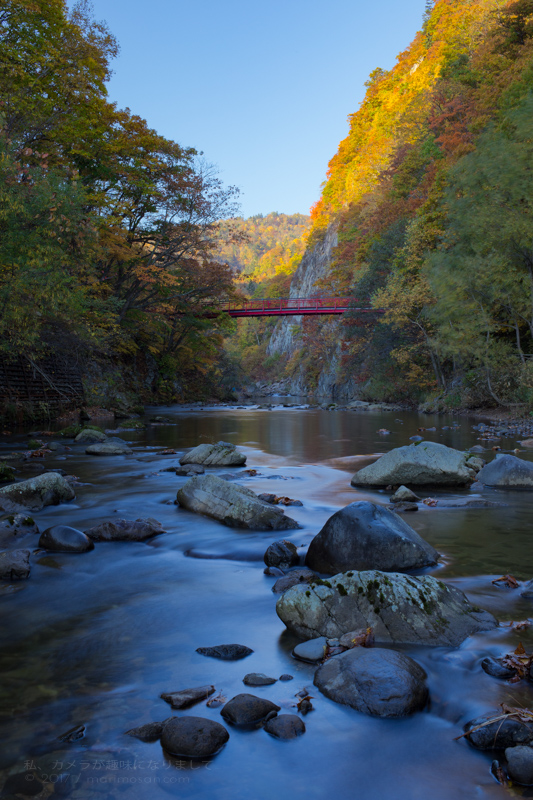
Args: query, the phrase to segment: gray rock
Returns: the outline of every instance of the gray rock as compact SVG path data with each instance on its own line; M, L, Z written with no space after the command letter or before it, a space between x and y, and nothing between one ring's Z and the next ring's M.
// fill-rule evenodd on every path
M184 476L191 477L198 474L205 474L205 469L200 465L194 464L190 464L186 466L182 466L174 468L176 476Z
M200 464L206 466L243 466L246 462L246 456L238 451L233 443L218 442L217 444L210 444L204 443L199 445L180 458L180 465L193 464Z
M311 570L307 568L298 568L292 570L278 579L272 588L273 593L281 593L300 583L308 583L312 580L319 577Z
M222 707L221 714L225 720L235 725L254 725L261 722L272 712L278 712L281 708L269 700L245 693L243 693L234 697Z
M175 719L175 717L171 717L161 722L148 723L144 725L126 731L126 734L145 742L153 742L158 740L161 736L163 728L171 719Z
M533 740L533 725L508 717L502 719L501 710L495 710L468 722L464 727L467 739L475 748L483 750L503 749L517 745L530 744ZM492 719L496 721L487 722Z
M107 437L105 433L96 430L90 429L84 429L75 437L74 441L77 443L87 443L85 444L101 443L106 441Z
M47 449L51 450L53 452L57 452L61 453L66 452L66 447L61 443L52 441L52 442L47 443Z
M16 580L27 579L30 574L30 566L29 562L30 554L30 550L22 549L20 550L15 550L0 552L0 580L6 580L11 581Z
M482 469L477 476L477 480L485 485L493 487L522 488L533 488L533 463L520 459L515 456L506 454L495 459Z
M516 674L516 670L510 669L505 667L496 659L492 657L487 657L481 661L481 666L484 671L491 676L502 679L508 679L512 677Z
M409 445L394 449L382 456L374 463L358 471L353 477L351 482L352 486L387 486L391 484L406 484L418 486L449 486L468 485L473 481L474 473L466 463L467 454L438 443L430 442L421 442L414 445Z
M90 455L103 456L125 455L133 452L124 441L122 444L115 440L93 444L86 448L85 453Z
M423 709L427 702L428 692L425 681L426 673L414 660L404 654L389 650L377 648L356 648L330 659L316 671L314 682L323 694L336 702L348 705L357 710L370 715L384 717L395 717L404 716Z
M485 450L487 449L480 445L476 445L472 447L469 450L470 453L481 453L487 451Z
M391 497L390 499L392 503L398 503L403 502L414 503L419 502L421 498L405 486L401 485Z
M262 686L271 685L277 682L277 679L268 676L263 673L250 673L244 676L243 682L245 685L252 686Z
M435 565L438 559L438 552L426 542L403 520L397 515L383 507L367 501L362 501L351 504L340 510L328 519L321 531L311 541L305 560L306 565L315 571L335 574L352 569L358 570L373 569L392 571L412 569Z
M520 746L510 747L505 750L505 756L507 760L507 766L509 777L515 782L519 784L528 786L533 785L533 748L529 746Z
M287 540L280 540L270 544L264 555L264 563L270 567L277 567L282 569L286 569L299 564L299 558L296 546L291 542Z
M294 678L292 675L288 674L284 673L286 674L282 674L279 678L280 681L285 682L295 679Z
M471 634L481 631L495 629L498 625L497 620L489 613L472 606L464 594L453 586L449 586L430 576L413 576L375 571L354 572L336 575L328 580L293 586L279 598L276 605L278 615L288 628L302 638L339 637L349 631L372 627L376 641L436 645L458 645Z
M215 686L211 685L206 685L198 687L192 688L170 693L162 693L161 698L170 704L173 709L179 709L186 708L200 701L205 700L215 692Z
M264 726L264 730L271 735L277 738L286 740L296 738L306 732L305 723L297 715L291 714L282 714L267 721Z
M219 723L210 719L193 716L187 716L179 718L173 718L163 726L161 737L161 745L168 752L173 755L189 758L209 758L219 752L229 739L229 734L225 727Z
M320 663L325 657L326 653L327 641L326 637L322 636L323 637L314 638L300 644L296 645L291 654L297 659L309 663Z
M206 656L224 660L232 661L241 659L253 653L253 650L245 646L238 644L223 644L223 645L208 647L202 647L195 649L198 653Z
M131 521L123 519L118 519L101 523L85 531L85 534L94 541L134 541L141 542L152 537L166 532L158 521L152 518L141 518L135 521Z
M75 498L75 493L67 481L61 476L55 473L44 473L27 480L23 481L0 488L0 507L8 512L15 512L27 510L40 511L44 506L55 505L69 501Z
M468 467L474 469L475 472L479 472L486 464L485 460L479 457L468 457L466 462Z
M69 526L59 525L46 529L41 535L39 541L39 546L48 550L56 552L62 552L83 553L94 549L94 544L88 536L82 532Z
M191 511L204 514L218 520L231 527L244 528L259 530L283 530L300 528L299 524L285 515L282 509L277 506L271 506L260 501L256 494L247 488L230 483L212 475L192 477L177 493L177 500L181 506Z

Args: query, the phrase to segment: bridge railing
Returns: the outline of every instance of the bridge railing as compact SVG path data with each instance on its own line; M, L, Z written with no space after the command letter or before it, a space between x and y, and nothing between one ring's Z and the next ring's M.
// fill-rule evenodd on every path
M220 304L221 310L228 311L242 311L246 312L276 310L295 310L347 309L355 299L351 297L336 297L320 298L270 298L252 299L244 301L232 301Z

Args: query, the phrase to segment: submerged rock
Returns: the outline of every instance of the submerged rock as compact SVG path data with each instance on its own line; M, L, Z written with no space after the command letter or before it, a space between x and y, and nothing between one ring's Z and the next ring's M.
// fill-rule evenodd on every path
M436 565L438 558L438 552L420 537L404 520L386 508L367 501L353 503L340 510L328 519L321 531L311 541L305 560L306 565L316 571L334 575L352 569L357 570L374 569L393 571L412 569Z
M264 726L264 730L271 735L277 738L285 740L296 738L304 733L306 729L304 722L296 714L282 714L267 721Z
M287 540L280 540L270 544L264 555L264 562L268 567L289 568L299 563L299 558L296 546L291 542Z
M278 615L289 629L303 638L338 637L349 631L371 626L376 642L396 642L417 644L457 646L471 634L497 627L497 620L489 613L473 606L462 592L429 576L413 576L375 571L354 572L337 575L327 580L312 582L308 585L297 585L285 592L277 601L276 608Z
M0 488L0 507L8 512L29 510L34 511L39 511L45 506L67 502L75 498L75 494L71 486L62 476L52 472L39 475L33 478Z
M485 485L493 487L520 488L533 488L533 463L521 459L511 455L503 455L495 459L480 470L477 476L477 480Z
M195 475L203 474L206 472L202 466L194 464L188 464L187 466L183 466L172 468L177 476L184 476L191 477Z
M243 693L234 697L222 708L221 715L229 722L235 725L254 725L263 721L267 716L273 712L278 712L281 708L269 700L252 695L252 694Z
M198 687L192 688L170 693L162 693L161 698L170 704L173 709L179 709L186 708L200 701L205 700L215 692L215 686L211 685L206 685Z
M93 444L86 448L85 453L90 455L103 456L123 455L130 454L133 452L129 447L125 441L121 443L115 439L113 441L109 441Z
M426 674L422 667L408 656L391 650L376 648L356 648L330 659L316 671L314 682L323 694L336 702L347 705L366 714L383 717L395 717L408 715L424 708L428 698L428 690L425 682Z
M256 494L247 488L230 483L212 475L192 477L177 493L177 499L180 505L188 510L207 515L222 522L230 527L245 528L260 530L283 530L300 528L298 523L284 514L283 510L276 506L271 506L259 500Z
M161 745L168 752L173 755L189 758L208 758L219 752L229 739L229 734L226 728L218 722L205 718L193 716L187 716L178 718L174 718L164 724L161 736Z
M94 549L94 544L88 536L82 532L69 526L61 525L57 525L46 529L41 535L39 541L39 546L48 550L56 552L65 552L80 553L87 552Z
M0 552L0 580L5 580L9 581L27 579L30 574L30 565L29 561L30 555L30 550L22 549Z
M199 445L180 458L180 465L193 464L200 464L206 466L243 466L246 462L246 456L238 451L234 444L222 442L211 444L204 443Z
M239 660L255 652L251 648L238 644L224 644L222 645L207 647L202 647L195 649L198 653L206 656L228 661Z
M131 521L123 519L118 519L101 523L85 531L85 534L94 541L134 541L141 542L152 537L166 532L158 521L152 518L140 518L135 521Z
M406 484L418 486L427 485L451 486L468 485L474 480L475 473L467 464L467 454L438 443L424 441L419 443L394 449L382 456L374 463L358 471L353 477L351 482L352 486L384 486L399 484Z

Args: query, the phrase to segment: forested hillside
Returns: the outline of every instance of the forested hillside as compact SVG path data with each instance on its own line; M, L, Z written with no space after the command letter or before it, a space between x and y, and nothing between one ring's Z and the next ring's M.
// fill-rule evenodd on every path
M310 226L310 217L300 214L287 215L274 212L267 215L257 215L244 219L240 217L221 222L220 230L224 239L217 251L217 256L232 267L238 275L238 280L260 282L273 277L281 272L289 274L295 270L305 249L307 236Z
M83 365L84 374L92 375L86 386L89 402L113 402L107 371L128 395L124 376L128 369L138 382L136 389L147 398L174 399L207 391L220 373L221 342L229 320L207 318L201 315L234 291L231 269L213 256L222 239L217 220L237 214L237 189L222 186L213 167L198 158L195 150L162 137L130 109L119 109L108 100L105 85L118 45L104 24L93 22L88 4L80 1L69 14L64 0L7 0L0 5L0 302L0 357L3 362L23 358L39 369L40 358L60 353Z
M512 402L533 405L533 368L528 358L533 352L533 159L533 2L492 0L428 0L422 29L391 70L375 69L368 80L366 98L350 119L350 131L330 163L321 198L314 207L308 254L332 231L337 237L330 264L314 288L327 292L350 294L384 312L373 318L354 315L342 324L304 319L300 335L292 338L291 352L277 352L288 359L287 374L305 379L310 390L317 386L322 364L336 363L336 388L355 380L360 396L370 399L397 399L402 397L449 406Z

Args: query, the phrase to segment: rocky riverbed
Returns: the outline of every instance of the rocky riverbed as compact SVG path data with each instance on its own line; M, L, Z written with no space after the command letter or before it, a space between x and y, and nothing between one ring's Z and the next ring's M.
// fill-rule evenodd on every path
M357 791L362 800L416 796L423 791L438 799L508 796L491 772L492 760L515 770L515 780L529 774L525 738L505 742L498 751L481 751L462 738L463 726L501 714L500 702L511 708L533 708L533 683L521 666L533 648L531 600L520 595L533 572L529 530L533 496L529 489L481 482L483 463L505 455L529 465L533 451L520 444L527 430L479 430L479 422L367 408L328 412L273 404L270 408L161 408L138 421L75 438L48 431L4 435L0 441L0 458L19 483L58 474L37 482L36 510L7 509L0 522L3 549L20 553L17 569L29 575L9 573L0 581L0 601L3 606L0 725L5 745L0 758L4 796L132 797L291 797L299 790L312 797ZM341 565L345 578L322 572L318 562L303 566L310 542L340 510L353 503L368 530L350 558L368 558L368 532L391 536L403 559L411 547L425 547L426 561L410 572L401 598L419 609L400 611L418 629L421 615L434 611L434 635L455 626L450 612L437 607L449 586L457 614L467 601L468 623L457 636L385 636L404 576L394 577L395 563ZM350 486L353 476L394 448L420 447L417 442L435 442L466 454L459 466L462 486L406 483L415 510L388 528L390 503L397 486ZM286 597L307 592L328 602L359 623L361 614L374 632L325 628L311 658L299 658L292 650L323 630L312 627L304 634L275 613ZM219 441L229 461L202 464L185 454ZM205 513L213 488L201 473L215 478L216 507L232 509L217 516ZM504 658L521 644L526 654L513 671ZM204 505L176 505L176 496L191 498L193 488ZM293 520L295 525L259 524L257 519ZM243 511L246 524L240 525L235 513ZM493 658L492 672L481 664ZM506 574L516 579L492 583ZM505 677L493 676L507 665Z

